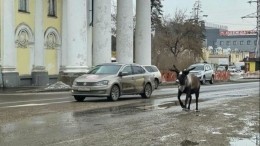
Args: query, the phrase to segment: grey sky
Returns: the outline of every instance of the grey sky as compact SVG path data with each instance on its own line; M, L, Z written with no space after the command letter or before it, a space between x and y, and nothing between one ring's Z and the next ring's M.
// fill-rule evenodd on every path
M200 8L204 11L201 13L209 16L203 19L207 22L213 23L215 24L228 26L229 31L230 30L256 30L256 18L248 18L242 19L240 18L249 14L257 12L256 11L256 3L252 3L251 5L247 2L250 0L200 0L201 2L202 8ZM196 0L162 0L164 15L168 15L173 16L173 15L176 10L176 9L181 10L186 10L188 16L189 15Z

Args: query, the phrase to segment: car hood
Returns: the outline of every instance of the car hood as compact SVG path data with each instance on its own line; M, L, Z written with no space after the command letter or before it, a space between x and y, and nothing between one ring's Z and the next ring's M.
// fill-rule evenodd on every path
M203 71L201 71L190 71L190 73L196 73L194 74L199 73Z
M77 82L96 82L104 80L110 80L112 78L116 76L117 75L109 75L105 74L107 75L102 74L104 75L90 74L86 74L81 76L80 76L77 78L76 79Z

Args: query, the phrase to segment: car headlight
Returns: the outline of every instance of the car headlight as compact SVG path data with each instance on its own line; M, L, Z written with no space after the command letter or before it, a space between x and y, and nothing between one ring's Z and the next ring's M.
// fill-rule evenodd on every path
M95 86L101 86L108 85L109 81L107 80L103 80L101 81L97 82L96 81Z

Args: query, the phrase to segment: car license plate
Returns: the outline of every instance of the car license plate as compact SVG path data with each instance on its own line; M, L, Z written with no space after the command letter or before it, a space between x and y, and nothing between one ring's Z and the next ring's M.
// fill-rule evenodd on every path
M79 86L78 91L90 91L90 88L84 87L80 87Z

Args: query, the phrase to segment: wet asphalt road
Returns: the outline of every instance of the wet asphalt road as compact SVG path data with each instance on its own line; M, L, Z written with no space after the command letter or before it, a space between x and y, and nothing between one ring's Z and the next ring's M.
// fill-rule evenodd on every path
M170 86L160 87L160 88L154 92L151 99L141 99L140 96L126 96L115 102L107 102L105 98L88 98L82 103L75 102L72 96L68 92L52 93L26 93L0 94L0 145L21 145L30 145L34 146L39 145L112 145L143 145L138 138L138 134L145 134L149 128L155 125L153 118L161 119L160 114L180 112L181 110L176 97L177 89ZM233 98L248 97L254 95L259 95L259 82L251 82L247 83L214 85L202 85L199 103L199 110L217 102L223 102L228 98ZM153 129L153 138L156 139L162 137L160 129ZM122 140L122 137L129 139L125 144ZM191 110L195 109L195 104L191 104ZM147 138L147 141L151 141L151 138ZM161 121L156 119L156 122ZM181 97L184 99L185 95Z

